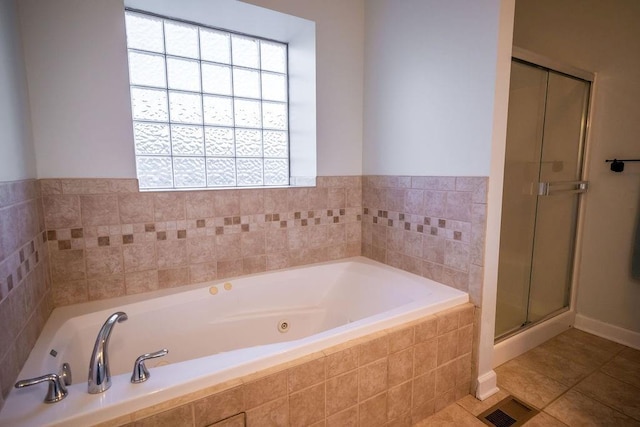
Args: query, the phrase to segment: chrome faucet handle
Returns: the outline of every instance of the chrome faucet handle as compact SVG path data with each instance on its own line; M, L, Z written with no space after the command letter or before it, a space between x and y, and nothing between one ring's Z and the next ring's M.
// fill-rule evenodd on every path
M167 349L163 349L152 353L147 353L142 355L137 358L134 364L133 372L131 378L131 383L140 383L146 381L150 376L149 372L145 365L146 360L160 357L164 356L169 353Z
M65 362L66 363L63 363L58 374L58 375L63 381L66 386L68 386L72 384L72 374L70 364Z
M57 374L52 373L38 377L19 381L15 384L15 388L22 388L38 384L47 381L48 383L48 391L44 400L45 403L55 403L64 399L68 394L65 383L65 379Z

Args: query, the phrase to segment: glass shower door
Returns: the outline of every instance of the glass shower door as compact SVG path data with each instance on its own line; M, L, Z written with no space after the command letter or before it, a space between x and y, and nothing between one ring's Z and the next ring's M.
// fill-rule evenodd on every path
M586 125L589 89L589 82L549 71L538 194L529 303L528 321L534 323L568 306L570 301L570 287L572 278L579 198L581 193L586 191L586 183L581 181L582 173L584 132Z
M568 307L572 269L579 194L587 188L581 182L583 145L589 89L589 83L540 67L514 60L512 64L504 180L496 320L496 338L503 337Z

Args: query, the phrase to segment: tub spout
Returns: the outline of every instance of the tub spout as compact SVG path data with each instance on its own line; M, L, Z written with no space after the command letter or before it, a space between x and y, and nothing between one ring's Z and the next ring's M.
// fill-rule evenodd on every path
M91 394L101 393L107 390L111 385L111 381L108 357L108 346L111 333L116 322L122 322L128 319L126 313L122 312L117 312L109 316L98 333L90 360L88 382L88 392Z

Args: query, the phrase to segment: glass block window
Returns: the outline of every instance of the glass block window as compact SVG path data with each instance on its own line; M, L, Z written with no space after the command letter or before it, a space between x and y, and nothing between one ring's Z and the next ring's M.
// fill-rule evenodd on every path
M287 52L286 44L133 11L126 11L126 22L131 98L137 173L140 189L180 189L213 187L280 186L289 184L289 134Z

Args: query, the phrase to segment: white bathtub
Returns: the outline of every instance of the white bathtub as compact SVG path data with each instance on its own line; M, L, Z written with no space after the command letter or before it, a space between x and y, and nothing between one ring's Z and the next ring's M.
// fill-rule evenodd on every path
M0 426L91 425L313 353L337 344L429 315L469 301L466 293L362 257L219 281L176 289L58 308L53 312L19 376L24 379L58 371L64 361L71 365L73 381L66 399L54 404L44 404L46 384L12 390L0 414ZM129 319L114 326L109 346L112 387L104 393L93 395L87 393L88 363L98 330L110 314L116 311L125 311ZM150 380L140 384L130 384L131 369L138 355L162 349L170 350L167 356L146 362L151 374ZM284 320L289 326L287 332L280 332L278 326ZM51 349L57 352L56 358L50 355Z

